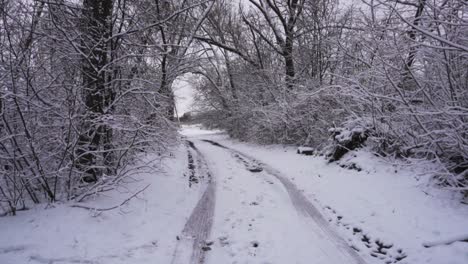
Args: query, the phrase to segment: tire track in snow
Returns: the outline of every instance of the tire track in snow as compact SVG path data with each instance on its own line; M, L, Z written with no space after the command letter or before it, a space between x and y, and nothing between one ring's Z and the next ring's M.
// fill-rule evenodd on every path
M279 171L261 162L249 155L230 148L211 140L203 139L202 141L206 142L218 147L225 149L230 152L241 157L240 161L243 162L247 170L253 167L261 168L266 173L276 178L285 188L296 211L302 215L313 220L319 229L314 229L314 231L321 232L323 236L329 238L329 241L333 243L335 247L342 256L342 258L348 260L347 264L355 263L356 264L364 264L366 263L363 258L352 249L350 245L331 228L328 222L319 211L297 187L297 186L286 177L282 175Z
M199 179L206 178L206 187L201 197L197 203L185 225L180 236L176 237L179 241L174 252L173 256L172 264L184 264L188 263L193 264L199 264L204 263L206 250L210 250L206 242L210 234L213 223L215 200L215 182L203 156L191 141L187 141L188 146L196 153L197 159L197 164L195 172L199 174Z

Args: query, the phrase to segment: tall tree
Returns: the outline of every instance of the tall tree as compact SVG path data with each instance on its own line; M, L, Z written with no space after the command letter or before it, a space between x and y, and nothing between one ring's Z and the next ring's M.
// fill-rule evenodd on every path
M78 166L87 174L83 179L86 181L96 181L101 174L104 173L97 161L101 159L106 163L110 163L112 158L109 145L111 144L112 131L110 127L103 122L104 116L108 113L114 94L106 80L109 48L109 39L111 35L111 23L113 4L113 0L104 0L100 1L88 0L84 0L83 4L82 25L83 36L81 45L82 51L83 100L85 104L84 120L82 126L85 129L80 136L78 141L79 147L77 154L79 155ZM105 151L97 151L104 147Z
M285 73L286 83L288 90L292 90L296 74L296 70L294 58L294 46L297 35L296 32L296 26L299 19L302 16L305 0L248 0L260 13L260 15L267 24L275 39L270 39L268 32L265 32L255 21L257 17L255 16L243 16L245 22L265 41L269 44L272 49L283 57Z

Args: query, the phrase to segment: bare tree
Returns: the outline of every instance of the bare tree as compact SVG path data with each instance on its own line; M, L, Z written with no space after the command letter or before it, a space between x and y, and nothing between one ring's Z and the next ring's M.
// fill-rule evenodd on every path
M110 189L132 170L127 166L143 151L152 151L160 153L162 157L176 141L176 127L170 120L173 116L163 112L162 107L168 105L167 98L162 91L171 89L171 81L184 72L193 61L190 47L194 33L201 26L213 1L157 1L144 0L136 2L127 0L85 1L81 2L61 0L35 1L0 1L0 204L12 215L18 210L27 208L31 203L50 202L67 199L81 199L97 191ZM173 5L164 12L157 13L158 7L164 3ZM165 68L166 78L159 63L165 56L169 62ZM161 36L161 26L165 31L167 42Z
M294 50L294 46L297 36L297 30L296 26L303 13L305 2L304 0L294 0L290 1L274 0L250 0L248 1L260 11L260 15L256 14L252 14L249 16L243 15L244 22L261 38L276 52L283 57L287 88L292 91L293 87L293 83L296 75L296 71L293 52ZM268 33L256 23L261 16L266 23L270 31L274 37L273 39L270 38Z
M102 159L109 166L112 162L111 152L107 151L112 147L106 146L102 154L96 154L101 146L112 144L112 131L110 127L102 123L102 118L109 113L109 106L112 102L114 94L107 82L107 71L105 68L109 60L108 56L110 44L109 43L113 5L113 0L98 1L86 0L83 3L82 21L83 39L81 44L83 57L82 62L83 86L83 100L86 107L82 126L85 130L79 137L78 142L79 146L77 150L78 159L77 164L88 175L82 179L88 182L96 181L103 172L96 161L100 159L95 155L103 155Z

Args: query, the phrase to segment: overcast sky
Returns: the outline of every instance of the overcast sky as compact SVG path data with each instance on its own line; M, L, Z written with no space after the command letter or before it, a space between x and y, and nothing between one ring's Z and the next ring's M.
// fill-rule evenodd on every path
M180 77L175 81L173 85L176 104L176 105L178 116L182 116L185 113L190 111L194 100L195 91L193 87L190 82L190 78L187 77L191 74L187 74L187 75Z

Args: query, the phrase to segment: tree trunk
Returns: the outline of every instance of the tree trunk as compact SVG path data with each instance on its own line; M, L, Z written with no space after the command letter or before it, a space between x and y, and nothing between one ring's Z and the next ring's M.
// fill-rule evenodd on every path
M293 54L293 37L289 35L293 33L287 32L289 33L286 39L283 51L284 54L285 64L286 84L289 91L293 89L294 84L295 72L295 68Z
M85 112L83 122L83 126L86 130L79 136L78 143L78 160L77 164L80 170L86 174L83 180L89 182L96 181L103 172L97 162L100 158L97 152L100 148L102 143L104 150L102 160L109 165L110 149L112 131L108 125L102 123L101 117L106 114L111 101L113 97L113 93L106 81L106 71L102 69L108 62L108 39L110 35L110 23L112 12L113 0L84 0L83 5L83 36L82 40L83 54L88 55L82 59L83 89L82 95L85 106Z
M426 4L426 0L419 0L419 4L415 14L414 22L412 23L416 26L418 26L418 25ZM406 64L407 70L410 70L414 62L417 49L413 47L410 51L406 60ZM411 40L412 41L416 41L416 30L412 27L408 33L408 35Z
M405 61L405 68L400 86L405 90L411 90L415 89L416 85L414 82L411 72L412 68L416 58L417 48L413 46L411 47L407 57ZM415 14L413 24L418 27L423 12L426 4L426 0L419 0L419 4ZM412 42L416 42L416 30L412 27L408 33L408 36ZM410 43L410 45L414 45L414 43Z

